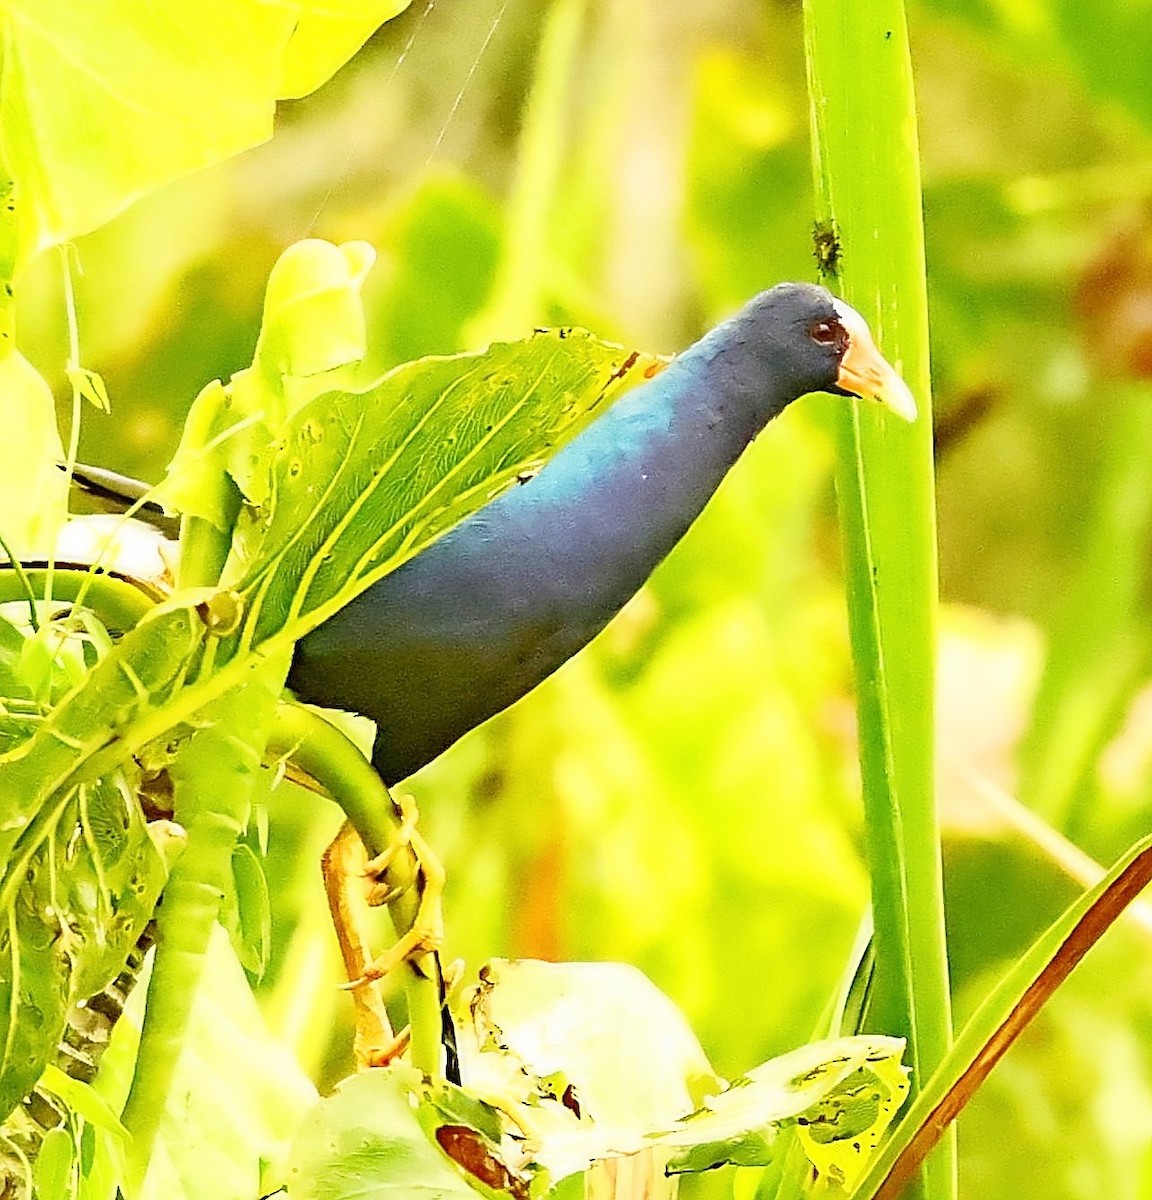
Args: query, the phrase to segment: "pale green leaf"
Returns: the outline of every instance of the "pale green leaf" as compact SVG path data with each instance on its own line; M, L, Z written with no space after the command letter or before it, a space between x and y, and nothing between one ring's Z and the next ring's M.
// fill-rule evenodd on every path
M5 1116L34 1085L57 1047L69 1007L104 987L119 972L154 909L167 872L126 779L117 774L77 786L63 806L54 806L6 864L0 907L0 1107Z
M260 338L253 363L271 387L278 387L282 377L312 377L364 358L366 347L365 324L360 289L377 256L373 247L365 241L349 242L338 246L320 239L306 239L288 248L273 267L267 285Z
M684 1018L670 1001L634 968L612 963L572 964L497 961L484 969L478 990L466 1001L460 1036L465 1077L476 1094L510 1119L503 1140L493 1138L484 1121L463 1119L496 1155L520 1145L529 1161L520 1168L529 1176L538 1171L554 1183L610 1159L629 1159L636 1173L698 1173L722 1165L766 1165L776 1157L781 1132L792 1127L812 1129L810 1158L833 1182L854 1178L865 1166L907 1091L907 1073L900 1064L904 1041L875 1035L814 1042L755 1068L729 1086L714 1076ZM525 1142L516 1131L531 1131Z
M412 1105L421 1077L404 1067L369 1071L344 1080L305 1120L292 1148L286 1182L291 1200L475 1200L476 1193L426 1135Z
M233 892L226 898L221 919L228 931L235 951L245 969L257 977L263 974L267 964L272 937L270 900L268 886L262 863L250 845L242 841L236 845L232 855Z
M102 413L107 414L111 413L111 404L105 382L100 374L88 368L71 366L65 368L66 377L80 395Z
M347 601L516 480L539 469L552 453L620 394L660 368L660 360L599 341L580 329L540 331L518 343L498 343L478 353L424 359L397 368L363 392L335 392L317 397L293 415L269 455L270 501L265 508L247 506L239 518L232 556L221 580L244 595L248 614L239 644L254 647L277 632L294 640L332 614Z
M271 1166L284 1161L288 1143L306 1112L316 1103L317 1093L287 1050L270 1036L225 932L217 927L211 942L167 1109L163 1116L154 1157L140 1200L249 1200L272 1191L282 1181ZM115 1110L120 1108L127 1093L142 1020L147 981L145 974L135 988L103 1060L95 1087ZM114 1138L105 1140L98 1154L105 1154Z
M217 380L212 380L195 397L185 422L180 441L165 478L153 491L155 502L185 515L201 518L225 533L234 518L236 496L232 479L247 477L271 436L266 413L260 409L242 411L234 404L231 390ZM251 391L241 396L241 403L252 401L258 406L260 398Z
M51 820L42 810L50 797L65 803L77 772L90 765L93 758L109 748L109 728L126 736L134 720L150 714L159 703L179 690L185 674L205 635L205 625L193 604L158 609L122 639L52 711L28 742L0 759L0 850L6 858L0 897L7 897L19 881L20 847L34 843L37 835L36 819ZM130 742L109 757L109 770L132 755ZM100 775L99 770L90 770L89 778Z
M33 1175L36 1191L37 1200L68 1200L70 1193L70 1183L75 1157L75 1148L72 1136L65 1128L55 1128L48 1131L45 1135L35 1162Z
M0 151L14 181L20 246L17 269L44 247L64 241L103 224L138 196L257 144L271 136L276 98L285 94L300 95L326 80L377 26L404 6L393 0L337 7L308 0L273 4L262 0L156 0L144 6L128 0L5 0L0 6L5 58L0 104Z
M677 1007L636 968L621 963L563 963L497 959L484 966L475 998L468 1002L480 1047L491 1046L507 1050L537 1077L557 1077L574 1088L582 1113L598 1123L648 1126L672 1121L695 1108L706 1094L722 1087L690 1027Z
M71 1110L91 1124L123 1141L128 1138L128 1134L116 1114L103 1096L90 1085L72 1077L50 1062L39 1082L39 1087L54 1094L66 1103Z
M19 558L46 557L64 520L68 481L56 465L65 457L57 428L53 395L40 374L16 350L0 351L0 411L3 415L4 436L0 441L0 534L10 552Z
M909 1090L908 1070L899 1062L904 1043L895 1038L891 1052L873 1054L800 1118L796 1127L800 1143L819 1175L844 1188L851 1189L863 1174Z
M365 316L359 290L376 257L368 242L351 242L340 246L318 239L306 239L287 248L274 265L267 285L261 331L251 368L237 372L226 386L215 380L204 387L194 402L166 478L154 491L154 499L183 513L203 518L224 535L230 530L237 504L236 487L251 504L265 504L269 487L267 449L288 416L318 394L354 383L343 368L353 368L366 354Z
M281 99L304 96L317 88L354 54L378 26L407 9L412 0L321 0L302 0L297 24L286 50L279 93Z

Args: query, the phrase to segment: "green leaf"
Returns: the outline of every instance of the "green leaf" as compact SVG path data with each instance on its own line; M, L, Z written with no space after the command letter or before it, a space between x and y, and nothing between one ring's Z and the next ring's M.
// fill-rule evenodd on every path
M820 1171L840 1183L849 1174L842 1163L865 1165L880 1135L907 1095L907 1070L900 1065L903 1040L877 1036L859 1036L812 1043L770 1061L734 1081L727 1090L708 1098L703 1108L677 1123L675 1128L657 1137L659 1144L686 1148L670 1160L670 1171L705 1170L726 1163L762 1166L773 1159L775 1135L782 1126L797 1123L807 1154ZM858 1104L861 1085L878 1094L863 1121ZM881 1109L887 1119L879 1123ZM821 1148L813 1155L813 1142ZM853 1146L853 1138L864 1143Z
M128 781L115 775L78 786L51 824L45 823L33 849L18 858L18 874L9 863L0 913L0 1029L0 1109L6 1116L33 1086L57 1047L70 1006L101 989L118 973L151 915L166 875L165 865L150 836Z
M781 1131L794 1127L814 1131L804 1144L811 1160L833 1183L852 1179L862 1171L907 1092L907 1072L899 1063L904 1044L901 1039L861 1036L817 1042L767 1062L728 1085L716 1078L679 1010L635 969L612 963L576 964L495 961L483 970L479 987L463 1006L469 1015L461 1021L461 1048L465 1077L476 1094L497 1104L506 1122L503 1141L488 1127L486 1108L473 1120L459 1104L450 1115L486 1140L491 1156L507 1152L507 1134L519 1139L530 1161L523 1170L554 1183L612 1159L653 1152L652 1162L637 1160L637 1170L670 1173L704 1172L720 1165L766 1165L777 1157Z
M226 386L215 380L204 387L194 401L166 478L154 491L154 499L183 513L203 518L224 536L230 533L237 509L237 489L252 504L264 504L268 497L267 446L278 436L287 417L314 396L353 383L344 369L359 363L366 354L365 316L359 292L376 256L372 246L361 241L338 246L319 239L306 239L287 248L274 266L267 285L261 331L251 368L237 372Z
M65 370L66 377L79 394L99 411L107 415L111 413L111 404L105 383L101 375L95 371L81 366L67 366Z
M33 1174L37 1200L67 1200L71 1193L71 1176L75 1159L75 1147L71 1133L63 1128L55 1128L48 1131L45 1135L35 1162Z
M268 139L277 97L303 94L326 80L376 27L405 6L397 0L338 4L309 0L272 4L257 0L156 0L145 7L128 0L4 0L0 7L5 56L0 112L0 153L14 181L20 234L16 271L44 247L71 239L104 223L138 196Z
M353 597L527 472L536 471L554 451L623 391L659 368L660 360L599 341L581 329L539 331L523 341L497 344L479 353L425 359L396 368L368 390L321 395L293 414L269 455L270 501L266 509L246 508L239 519L233 553L221 580L245 596L246 620L236 640L241 647L260 645L275 633L294 640L324 620Z
M859 722L859 744L876 951L875 985L864 1027L907 1037L914 1088L921 1085L947 1053L952 1034L935 779L934 661L936 652L937 572L927 301L915 99L904 0L804 0L805 30L818 221L839 235L841 255L832 283L869 321L885 354L898 366L921 407L920 418L908 426L873 406L844 405L838 414L839 464L837 478ZM944 1200L955 1195L954 1144L947 1140L926 1167L924 1196ZM861 87L862 63L867 63L868 85Z
M272 1191L283 1181L277 1168L285 1161L290 1138L319 1097L289 1052L269 1034L246 977L223 930L217 928L210 940L201 986L197 988L169 1103L163 1115L151 1167L139 1200L249 1200ZM114 1109L120 1109L127 1093L139 1037L148 979L145 973L132 994L106 1051L94 1087ZM100 1158L116 1145L115 1137L100 1142Z
M340 1082L333 1095L322 1101L303 1122L291 1150L286 1183L293 1200L475 1200L476 1193L447 1159L428 1139L414 1111L413 1098L419 1094L420 1075L406 1068L393 1068L365 1072Z
M271 942L271 910L267 879L261 862L250 845L240 840L232 853L233 890L231 907L226 899L222 922L227 929L238 957L245 969L257 977L262 975L267 965Z
M412 0L378 0L366 5L364 0L305 0L299 4L298 19L285 53L279 92L279 98L296 98L306 95L320 86L356 52L378 26L407 9Z
M54 1094L64 1101L72 1111L99 1129L125 1141L129 1135L105 1098L90 1085L68 1075L53 1063L46 1067L38 1087Z
M852 1189L863 1174L909 1091L908 1070L899 1062L904 1043L897 1040L897 1048L891 1052L872 1055L798 1120L797 1131L803 1150L821 1176L846 1189Z
M164 480L152 490L157 503L186 515L201 518L224 535L229 531L236 514L238 499L233 481L235 477L245 478L271 436L265 413L260 407L243 411L233 405L232 392L218 380L211 380L195 397L184 424L181 439Z
M58 859L61 869L58 885L62 890L68 928L65 942L71 942L72 994L81 999L101 990L119 971L151 916L168 868L149 831L136 797L138 779L117 773L78 786L75 821L66 813L60 827L73 840L67 857Z
M306 239L286 249L274 266L268 280L261 331L252 366L272 393L279 394L284 381L294 378L306 380L363 359L366 352L365 321L360 289L377 256L369 242L351 242L338 246L320 239ZM297 397L290 410L312 396ZM324 390L331 390L337 381L329 381ZM274 419L269 422L275 430L280 423Z
M56 464L65 458L57 427L54 400L50 388L37 371L9 345L6 350L0 345L0 404L5 415L5 431L0 443L0 534L10 552L18 558L46 557L66 517L67 480Z
M6 1115L35 1082L60 1038L68 1006L102 988L119 970L153 910L167 869L135 800L142 770L133 757L134 744L115 735L177 685L199 638L200 618L187 609L164 612L134 631L88 673L39 725L31 738L0 759L0 817L5 858L0 887L0 1109Z
M854 1193L857 1200L897 1200L910 1178L984 1080L1054 992L1122 912L1152 880L1152 837L1136 843L1094 887L1084 893L1038 938L1008 974L1004 976L965 1025L937 1071L926 1081Z
M605 1125L649 1126L673 1120L696 1107L705 1095L722 1087L680 1010L636 968L621 963L562 963L496 959L484 966L476 995L467 1002L480 1048L498 1047L523 1062L538 1079L557 1078L551 1089L559 1097L570 1083L583 1114Z
M0 903L9 898L20 868L20 848L31 854L38 834L35 819L54 820L54 814L42 812L49 797L66 803L75 774L103 752L110 770L149 739L145 733L136 744L118 739L116 731L127 732L136 718L148 714L178 689L205 635L205 626L194 604L160 609L134 629L56 706L29 741L0 759L0 851L8 858L0 884ZM97 768L89 777L101 774Z

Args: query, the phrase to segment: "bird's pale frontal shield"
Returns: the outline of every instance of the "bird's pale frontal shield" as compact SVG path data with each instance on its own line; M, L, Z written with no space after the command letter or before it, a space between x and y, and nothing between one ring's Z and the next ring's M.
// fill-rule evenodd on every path
M840 299L835 299L833 303L837 313L849 336L849 345L842 360L836 384L844 390L862 398L877 400L903 419L913 421L917 416L916 402L904 380L879 352L866 321L857 311Z

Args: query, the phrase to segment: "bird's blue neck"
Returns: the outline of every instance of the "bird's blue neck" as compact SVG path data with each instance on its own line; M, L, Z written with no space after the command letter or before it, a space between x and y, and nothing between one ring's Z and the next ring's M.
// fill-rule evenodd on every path
M517 700L584 646L635 593L688 529L747 444L797 394L813 384L794 375L811 356L792 354L762 310L775 294L768 292L644 384L621 398L551 460L536 478L503 493L372 587L300 643L290 683L313 702L349 707L373 717L379 727L373 760L387 782L405 778L483 720Z
M743 343L738 318L714 330L649 381L625 395L558 454L529 482L500 496L446 538L445 556L474 551L511 577L527 608L549 596L607 620L639 587L685 533L748 443L794 396L774 394Z

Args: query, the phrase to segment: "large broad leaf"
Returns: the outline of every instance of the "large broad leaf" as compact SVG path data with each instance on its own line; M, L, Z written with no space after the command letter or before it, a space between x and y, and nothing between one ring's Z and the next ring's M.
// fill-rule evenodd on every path
M774 1159L781 1130L798 1126L808 1159L835 1182L851 1181L864 1167L907 1093L907 1072L900 1064L903 1041L884 1037L854 1037L817 1042L763 1064L728 1085L715 1076L678 1009L636 969L615 963L559 964L498 961L486 967L469 1009L479 1046L466 1063L482 1094L503 1097L502 1108L519 1099L528 1125L539 1134L530 1156L556 1181L605 1159L653 1151L666 1173L704 1171L723 1164L762 1165Z
M302 1125L292 1148L287 1174L287 1191L292 1200L474 1200L476 1194L456 1167L429 1141L413 1107L420 1093L420 1075L404 1067L369 1072L344 1080L332 1096L320 1103Z
M226 935L218 928L210 942L201 985L197 990L172 1093L173 1100L162 1117L156 1153L139 1200L247 1200L272 1192L281 1181L279 1172L289 1141L305 1113L316 1103L317 1093L288 1051L271 1037ZM148 981L146 969L115 1028L94 1086L111 1110L120 1112L132 1078ZM121 1149L113 1129L96 1128L95 1153L83 1162L82 1197L110 1196L123 1176L119 1168Z
M426 359L397 368L364 393L339 392L320 396L296 412L270 453L268 503L242 513L226 581L244 596L248 616L238 644L254 647L279 632L294 640L338 610L347 601L516 480L537 471L550 455L623 391L660 368L660 360L605 343L578 329L543 330L520 342L497 344L478 354Z
M34 727L36 732L0 758L0 849L4 864L0 879L0 1113L6 1115L30 1088L55 1050L70 1005L103 987L117 972L153 910L167 871L151 840L137 800L142 768L133 755L148 740L145 732L133 743L130 733L151 710L175 694L203 637L204 623L194 609L178 608L145 623L102 659ZM54 669L51 677L66 681L70 673ZM34 651L40 642L32 635L26 641ZM23 656L35 668L35 654Z
M427 1168L426 1182L458 1194L435 1146L449 1156L482 1194L543 1195L573 1173L584 1173L589 1195L609 1195L625 1176L654 1189L664 1174L706 1171L721 1164L764 1165L778 1156L782 1132L795 1130L809 1160L829 1182L852 1185L907 1092L907 1071L898 1063L904 1042L884 1037L858 1037L815 1043L760 1066L729 1086L715 1077L683 1017L668 999L632 967L609 963L562 964L499 961L487 967L460 1023L466 1091L446 1085L430 1088L405 1067L346 1080L332 1099L321 1103L301 1131L290 1160L288 1194L312 1200L415 1195L412 1163Z
M375 0L374 4L359 0L324 0L320 3L306 1L296 5L298 19L285 52L278 98L296 98L306 95L320 86L346 61L353 56L378 26L405 10L412 0Z
M119 971L152 913L166 874L163 858L151 839L135 798L132 780L115 773L95 782L79 784L30 853L22 858L19 875L7 871L0 901L0 1112L6 1116L30 1090L56 1050L69 1008L105 986Z
M169 181L222 160L270 137L276 99L301 95L325 81L380 24L406 7L406 0L287 0L278 4L259 0L156 0L144 6L129 0L2 0L0 14L5 50L0 100L0 146L8 176L14 182L18 223L17 269L40 250L98 227L137 197Z

